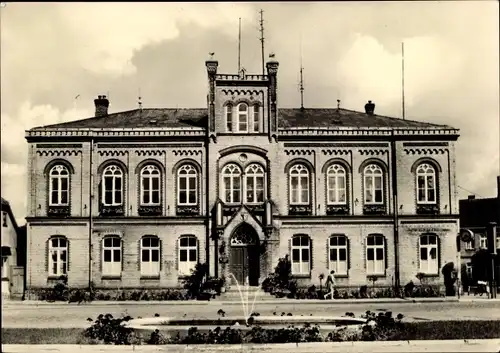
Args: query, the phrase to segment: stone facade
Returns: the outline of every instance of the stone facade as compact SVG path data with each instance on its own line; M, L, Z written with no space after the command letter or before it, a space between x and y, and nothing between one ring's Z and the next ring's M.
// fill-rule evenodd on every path
M340 286L358 286L366 284L371 273L378 275L377 285L385 286L414 280L424 260L430 282L440 282L442 264L455 259L458 218L455 173L455 145L459 131L451 127L403 120L341 109L278 109L278 62L267 63L268 75L218 75L216 61L206 61L209 83L207 109L140 109L130 112L107 114L101 104L105 97L96 100L96 117L69 123L33 128L26 135L29 146L28 258L27 287L32 289L50 286L59 275L66 273L71 287L87 287L90 282L101 288L170 288L180 286L183 276L195 262L207 262L212 276L225 276L231 284L233 276L256 286L274 269L279 258L288 254L293 262L294 273L303 285L319 282L318 276L336 268ZM423 164L434 171L424 194L418 197L417 176Z

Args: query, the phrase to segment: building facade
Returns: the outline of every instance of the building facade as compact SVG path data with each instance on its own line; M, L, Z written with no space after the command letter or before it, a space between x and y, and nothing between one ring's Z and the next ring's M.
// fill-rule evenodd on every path
M468 284L473 286L472 275L473 268L472 257L479 249L487 249L492 250L491 239L488 239L488 225L492 222L496 223L496 238L495 243L496 249L496 253L500 255L500 175L497 178L497 196L492 198L484 198L476 199L474 195L469 196L468 199L459 200L459 211L461 232L462 238L460 242L460 250L462 270L462 282L464 282L464 275L468 275Z
M2 299L22 298L24 291L24 272L26 247L25 242L26 233L25 232L25 227L18 227L15 217L8 201L2 198L1 203L2 218L1 237L1 254L2 258L1 269L2 277L1 281Z
M210 275L257 285L274 269L280 257L289 255L293 272L301 284L319 283L318 275L335 269L340 287L366 285L368 276L378 276L377 285L406 284L419 272L426 272L431 282L440 283L440 269L445 262L456 260L458 226L458 207L455 176L455 146L459 131L451 127L375 115L373 102L366 104L364 112L341 109L285 109L278 106L278 61L267 62L267 75L219 74L217 60L206 61L209 86L206 109L142 109L108 114L108 98L100 95L95 101L96 117L32 129L25 133L29 145L28 266L27 283L31 291L52 285L58 276L67 274L70 287L87 287L90 283L99 288L177 288L196 263L209 263Z

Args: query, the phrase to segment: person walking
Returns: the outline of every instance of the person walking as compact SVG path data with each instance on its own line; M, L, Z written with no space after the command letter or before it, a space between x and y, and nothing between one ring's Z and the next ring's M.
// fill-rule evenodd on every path
M327 276L326 285L328 291L330 291L323 297L326 299L328 295L331 295L331 299L334 299L335 285L335 275L334 277L335 271L333 270L331 270L330 274Z

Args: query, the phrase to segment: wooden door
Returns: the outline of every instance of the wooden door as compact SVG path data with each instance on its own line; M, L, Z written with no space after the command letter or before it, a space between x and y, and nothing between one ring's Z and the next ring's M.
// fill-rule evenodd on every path
M248 248L245 246L240 246L236 247L231 247L230 267L230 271L236 278L240 285L242 285L245 283L245 279L248 274Z
M259 256L260 258L259 248L256 246L251 246L249 247L248 248L248 267L249 285L253 286L257 286L259 285L258 280L259 282L260 272L260 265Z
M12 272L11 295L12 298L20 298L23 296L24 288L24 269L25 268L16 266L12 268Z

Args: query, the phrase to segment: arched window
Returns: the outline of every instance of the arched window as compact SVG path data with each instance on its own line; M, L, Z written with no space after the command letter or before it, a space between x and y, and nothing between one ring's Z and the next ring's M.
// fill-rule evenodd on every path
M52 167L49 174L50 178L49 189L50 195L49 206L65 206L69 204L69 171L64 165L60 164Z
M348 271L348 238L344 235L332 235L329 239L329 269L334 270L336 275L347 275Z
M423 163L418 166L416 171L417 185L417 202L421 204L435 204L437 200L436 195L436 173L435 168L431 165L427 163Z
M147 206L160 205L160 179L161 175L160 170L156 166L151 164L146 166L142 169L140 174L141 178L141 205Z
M438 239L437 235L431 234L425 234L420 236L419 249L420 247L420 267L419 271L426 274L439 274L438 255Z
M264 169L260 165L256 164L252 164L247 167L245 175L246 183L246 203L259 203L264 202Z
M190 275L198 262L198 242L196 237L192 235L187 235L179 237L179 275Z
M244 103L240 103L238 106L238 132L247 132L248 130L248 105Z
M61 236L53 237L49 240L49 256L48 260L49 268L49 276L61 276L67 274L68 262L68 242L66 238Z
M292 274L305 275L309 275L311 268L310 264L311 254L310 240L308 235L295 235L292 237L291 252Z
M103 238L102 251L103 249L102 257L103 255L102 264L102 276L120 276L122 267L122 254L121 241L120 237L116 236L107 236Z
M141 259L140 257L141 265L141 276L159 276L160 272L160 241L158 237L154 236L144 236L141 240Z
M383 191L384 190L383 183L383 172L380 166L376 164L370 164L364 168L364 182L365 204L384 204Z
M225 108L226 126L226 127L227 132L232 132L232 128L233 124L232 120L233 118L233 107L231 104L227 104Z
M197 202L198 188L198 175L197 171L191 164L186 164L179 168L178 173L178 205L186 206L189 205L196 205L198 201Z
M327 203L333 205L342 205L346 204L347 200L346 196L347 192L346 187L346 170L342 165L338 164L333 164L328 168L327 173Z
M366 250L366 267L368 275L384 275L386 266L385 241L386 241L383 235L376 234L372 234L367 237Z
M241 203L241 170L237 165L233 164L229 164L224 168L223 173L223 183L225 202L230 203Z
M291 168L289 172L290 184L290 204L294 205L301 204L309 204L309 172L307 168L302 164L296 164Z
M104 169L102 177L102 203L106 206L117 206L122 205L123 201L123 172L120 167L114 165L110 165Z
M258 104L253 106L253 131L255 132L259 132L260 130L260 107Z

